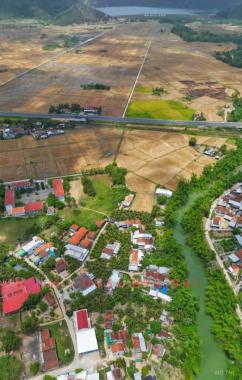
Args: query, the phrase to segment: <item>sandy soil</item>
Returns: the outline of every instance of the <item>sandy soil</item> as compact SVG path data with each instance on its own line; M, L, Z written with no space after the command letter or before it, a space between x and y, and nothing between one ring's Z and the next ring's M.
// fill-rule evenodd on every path
M70 195L75 199L77 203L80 201L81 197L85 196L84 195L83 188L80 178L78 180L74 180L70 182L70 187L71 185L70 191Z

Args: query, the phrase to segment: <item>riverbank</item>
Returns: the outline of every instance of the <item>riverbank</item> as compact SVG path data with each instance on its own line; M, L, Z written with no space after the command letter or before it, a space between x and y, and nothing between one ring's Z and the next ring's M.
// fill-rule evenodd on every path
M188 280L189 282L189 286L191 286L192 294L197 298L199 306L199 310L197 318L198 330L198 335L201 342L201 359L200 372L196 380L217 380L219 375L219 380L226 380L226 376L228 364L227 359L221 348L219 346L211 332L212 325L212 321L206 312L205 307L205 292L208 284L207 281L204 267L202 261L197 256L194 250L187 244L184 231L182 225L182 219L185 213L192 205L193 201L202 193L193 194L192 192L185 206L179 210L179 214L177 216L177 222L174 228L174 237L181 246L183 257L184 255L189 274Z

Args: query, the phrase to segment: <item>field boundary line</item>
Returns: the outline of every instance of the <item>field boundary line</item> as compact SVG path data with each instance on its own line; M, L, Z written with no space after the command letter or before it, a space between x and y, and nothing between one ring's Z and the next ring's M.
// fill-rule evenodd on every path
M151 43L151 39L148 43L147 49L145 54L141 65L135 81L130 94L125 108L122 117L124 118L126 114L128 108L131 101L137 84L140 76L142 72L144 66L149 52L150 51Z
M72 48L63 50L59 53L51 58L43 62L38 65L27 70L19 74L3 83L0 84L0 88L20 78L45 65L51 62L64 55L68 52L70 52L81 46L82 46L97 39L101 37L109 31L105 31L101 33L84 41L77 45Z

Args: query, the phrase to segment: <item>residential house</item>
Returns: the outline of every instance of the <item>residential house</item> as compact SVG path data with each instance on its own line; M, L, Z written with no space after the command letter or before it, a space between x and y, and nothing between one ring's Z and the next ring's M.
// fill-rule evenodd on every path
M72 244L68 244L65 246L65 250L64 255L67 256L71 257L81 262L85 261L86 257L88 256L89 252L88 250L77 246Z
M113 256L117 255L119 251L121 246L119 242L115 241L117 242L107 244L105 248L103 250L101 256L102 259L110 260Z
M146 352L147 350L145 341L144 337L142 333L136 333L132 335L133 352L137 354L140 353Z
M105 329L107 330L111 330L115 319L114 320L114 315L112 310L107 310L109 311L106 311L104 315L104 319Z
M92 279L93 276L87 273L84 273L82 274L74 280L73 285L74 289L80 291L80 293L84 296L86 296L92 292L96 289L96 285L94 283Z
M79 227L77 224L72 224L70 227L70 232L74 234L75 233L78 231Z
M137 230L132 235L132 236L131 240L133 245L137 245L139 249L142 249L148 251L152 250L154 247L154 240L152 234L148 233L141 232Z
M54 178L52 182L53 186L54 194L60 201L64 202L65 198L65 194L63 186L63 180L60 178Z
M82 239L84 239L84 238L88 231L85 227L82 227L71 237L70 242L71 245L79 245Z
M110 348L111 352L114 357L118 357L124 355L125 351L125 345L121 342L117 342L119 343L114 343Z
M126 209L130 207L132 203L135 196L134 194L130 194L126 196L124 200L123 200L121 204L123 208L127 208Z
M138 271L140 266L141 266L141 262L143 257L143 252L141 250L133 249L132 249L130 254L129 261L129 265L128 269L129 271L133 271L137 272Z
M113 270L112 273L107 282L106 287L109 293L112 293L114 289L115 289L120 285L123 275L122 273L117 270Z
M59 274L67 270L68 267L67 264L63 258L57 258L56 260L55 269Z
M13 189L8 187L5 191L5 199L4 204L6 212L9 214L13 211L12 210L15 206L15 193Z
M217 216L215 216L211 221L211 227L214 228L219 229L221 224L221 217Z
M107 379L108 380L123 380L124 378L122 371L120 368L113 366L111 366L111 370L106 373Z
M56 344L55 339L50 336L50 330L48 329L43 329L41 332L41 349L43 360L43 368L45 371L49 371L59 367L58 359L56 349Z
M153 346L153 354L159 358L162 358L164 355L166 351L166 350L163 345L159 344L157 344Z
M31 241L26 244L23 247L22 245L22 250L26 252L26 254L30 255L34 253L35 249L43 245L44 244L44 240L43 240L39 237L34 236Z

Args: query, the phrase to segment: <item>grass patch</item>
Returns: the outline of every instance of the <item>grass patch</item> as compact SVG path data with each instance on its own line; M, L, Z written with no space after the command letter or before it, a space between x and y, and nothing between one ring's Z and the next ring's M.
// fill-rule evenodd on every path
M127 190L122 186L114 188L111 187L111 181L109 177L105 176L97 177L92 178L92 182L94 187L96 191L96 197L85 196L80 200L85 203L85 207L108 214L111 214L116 208L119 202L123 200L127 192Z
M147 86L148 87L144 86L138 85L140 86L136 86L135 91L137 93L141 93L152 94L152 88Z
M60 48L62 47L58 44L54 44L55 43L51 44L47 44L43 46L43 50L48 51L52 51Z
M165 100L159 99L161 100L146 100L134 101L130 103L126 116L131 117L147 118L158 119L164 119L187 120L191 120L194 113L194 110L179 102L172 100Z
M64 218L70 223L76 223L80 225L84 226L90 230L96 230L95 221L103 218L107 215L110 215L117 207L118 203L122 201L127 193L127 189L121 186L116 188L111 188L111 179L105 175L101 175L103 176L90 177L96 192L96 196L92 197L87 195L83 195L80 200L80 207L73 209L68 207L60 211L59 210L59 215ZM98 212L106 214L104 215L100 214Z
M32 219L13 219L7 218L9 219L4 219L0 220L0 242L3 243L7 243L14 248L19 240L22 240L23 236L30 226L34 224L37 220L36 218Z
M89 230L96 230L95 221L104 218L104 214L103 216L99 214L94 211L86 210L81 208L77 208L74 210L68 207L58 213L60 216L65 218L65 222L66 221L71 224L73 223L77 223L78 225L86 227Z
M57 354L59 359L62 364L68 364L72 362L74 358L74 350L72 342L68 331L67 326L65 321L62 321L62 322L45 326L47 328L51 331L51 335L56 341ZM68 354L67 350L69 350Z

